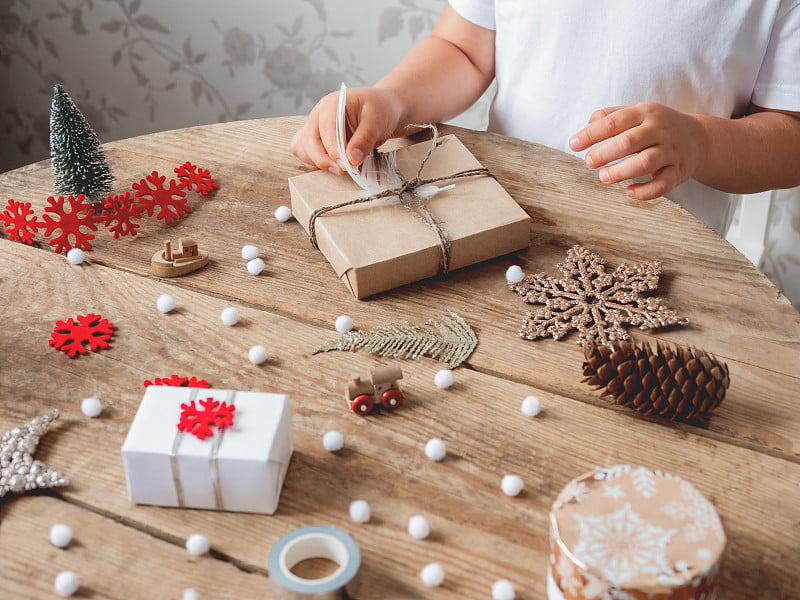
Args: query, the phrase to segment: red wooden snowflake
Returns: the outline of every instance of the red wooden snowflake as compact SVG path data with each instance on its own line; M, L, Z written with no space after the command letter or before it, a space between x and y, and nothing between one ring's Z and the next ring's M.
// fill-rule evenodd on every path
M170 179L168 187L163 187L167 177L159 175L157 171L153 172L137 183L132 183L132 187L136 192L136 196L147 212L147 216L153 216L155 209L160 208L155 218L164 220L166 224L170 224L185 214L191 213L191 207L187 203L182 185L178 185L174 179Z
M5 211L0 216L4 223L6 233L11 241L19 241L32 245L34 236L39 228L44 226L38 219L31 207L30 202L19 202L9 198Z
M192 186L196 186L196 191L203 195L206 195L218 187L211 175L209 170L201 168L188 161L182 165L173 169L182 185L192 190Z
M99 315L91 313L86 315L78 315L75 319L57 320L49 341L49 345L65 353L72 359L82 354L86 354L90 350L95 352L102 348L108 348L114 331L114 324Z
M201 440L214 436L210 426L215 426L221 434L226 427L232 426L235 408L233 404L229 405L225 402L220 403L209 396L206 400L198 400L202 408L198 409L194 400L187 404L181 404L181 414L178 426L179 431L191 433Z
M90 242L95 236L82 230L83 226L92 231L97 231L95 212L91 205L85 201L85 197L82 193L76 197L72 196L55 198L51 196L46 201L50 204L44 208L45 213L54 213L58 218L54 218L47 214L43 215L45 237L50 237L57 229L62 232L48 241L57 254L72 248L80 248L89 251L92 247ZM69 211L65 205L65 201L68 205ZM71 236L74 241L69 240Z
M145 380L143 384L145 388L151 385L159 385L180 387L201 388L210 388L209 384L206 380L197 378L194 376L190 377L182 377L176 374L174 374L166 378L157 377L152 380Z
M131 196L130 191L120 194L106 196L103 202L104 213L98 217L113 235L115 239L128 235L135 236L140 225L133 222L133 219L140 219L146 207Z

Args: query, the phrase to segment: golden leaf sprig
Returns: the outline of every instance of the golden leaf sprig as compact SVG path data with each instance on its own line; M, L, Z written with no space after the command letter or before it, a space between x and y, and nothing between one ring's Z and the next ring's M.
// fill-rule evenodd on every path
M478 342L475 332L462 317L452 311L449 312L438 319L430 318L422 325L407 322L384 324L368 330L353 330L336 339L325 343L314 350L313 354L335 350L344 351L364 351L381 356L396 358L408 358L415 359L421 356L426 356L446 363L454 369L470 356Z

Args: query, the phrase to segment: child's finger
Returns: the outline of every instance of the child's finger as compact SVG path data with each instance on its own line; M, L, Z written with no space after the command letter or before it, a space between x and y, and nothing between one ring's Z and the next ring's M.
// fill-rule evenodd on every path
M370 152L386 139L387 133L386 115L381 111L377 111L370 105L365 105L361 113L358 124L354 131L346 149L349 159L352 164L361 164L366 156Z
M570 138L569 145L573 151L582 151L597 143L617 135L642 123L642 116L629 106L606 115L593 122Z
M663 196L668 193L680 183L676 167L671 166L667 166L654 173L651 181L640 183L634 183L626 188L626 195L632 198L643 201L650 200Z
M587 124L590 124L610 114L619 110L625 106L615 106L613 107L607 107L596 111L591 115L589 120Z
M659 146L652 146L617 163L601 169L598 175L601 181L605 183L615 183L640 177L649 175L658 172L666 166L666 162L663 152Z
M651 146L656 146L658 140L653 130L642 127L635 128L627 130L596 146L585 155L585 163L591 168L597 168L640 152Z

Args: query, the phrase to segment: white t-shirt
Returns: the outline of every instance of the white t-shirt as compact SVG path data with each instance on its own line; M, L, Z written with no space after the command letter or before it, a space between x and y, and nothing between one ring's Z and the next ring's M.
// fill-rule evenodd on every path
M645 101L658 102L684 112L727 117L741 116L750 102L766 108L800 111L800 0L620 0L601 2L582 0L448 0L461 16L484 28L496 30L495 68L498 90L490 112L489 129L569 152L568 138L585 126L591 114L597 109ZM733 210L732 196L690 180L667 195L720 233L726 232Z

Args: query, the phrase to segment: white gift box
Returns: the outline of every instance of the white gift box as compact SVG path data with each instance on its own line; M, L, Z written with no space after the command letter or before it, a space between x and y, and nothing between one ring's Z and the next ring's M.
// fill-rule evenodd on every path
M130 501L139 504L272 514L277 508L286 471L293 449L290 406L288 395L211 389L150 385L146 390L122 448ZM183 405L190 406L192 401L201 413L208 405L208 399L234 406L233 424L220 430L212 424L209 435L202 440L191 432L178 430Z

